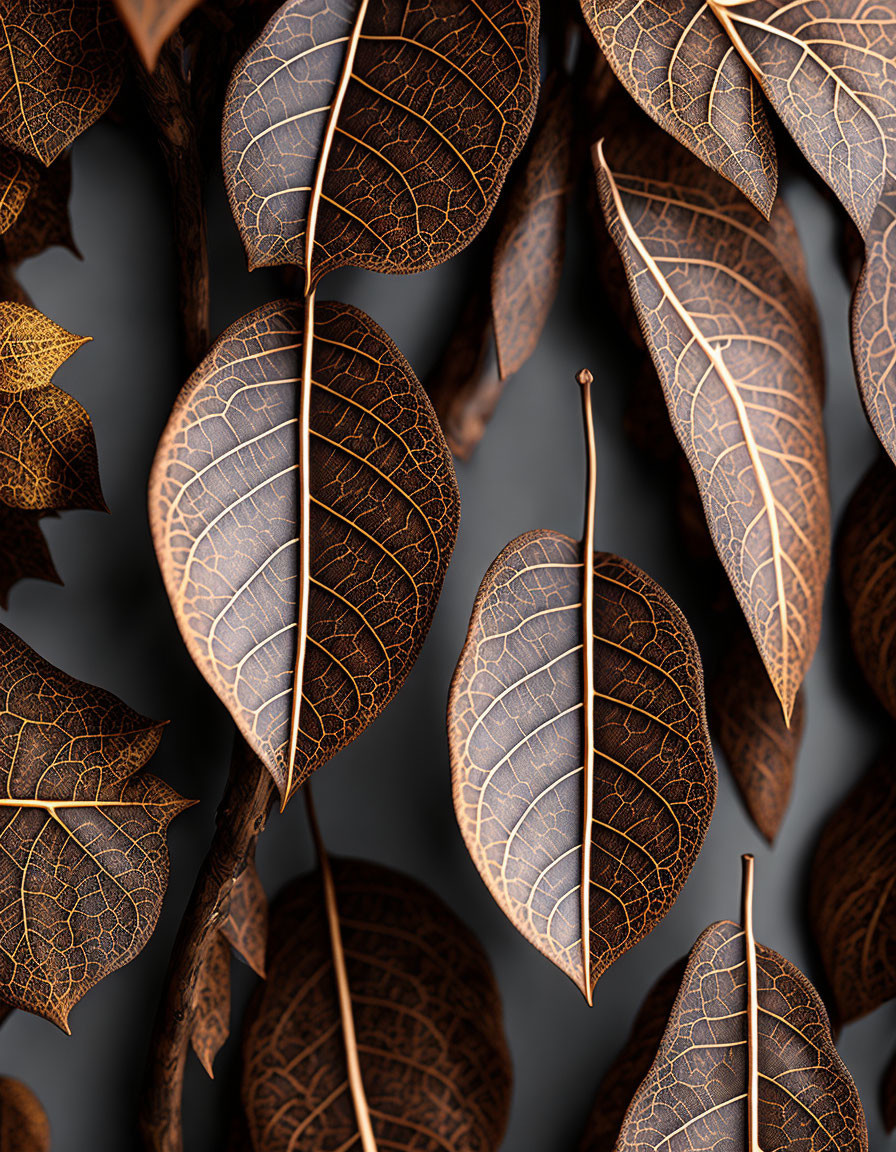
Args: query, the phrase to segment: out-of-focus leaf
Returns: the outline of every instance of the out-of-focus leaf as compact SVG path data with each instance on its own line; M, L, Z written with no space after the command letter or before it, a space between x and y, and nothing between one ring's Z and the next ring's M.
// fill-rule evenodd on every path
M150 71L154 69L163 44L185 18L196 6L199 0L115 0L116 8L145 64Z
M71 188L71 162L69 154L63 154L49 168L38 170L32 192L17 219L2 237L2 251L7 262L16 265L43 252L50 247L58 245L67 248L76 255L80 255L73 239L69 209L69 200Z
M851 319L853 355L861 398L870 423L891 460L896 464L896 186L886 190L872 218L866 239L864 262L853 300Z
M833 993L839 1023L847 1023L864 1015L896 995L896 758L891 754L880 758L829 818L819 840L812 865L809 907L812 928Z
M163 726L142 718L109 693L76 680L53 667L8 630L0 626L0 846L0 997L7 1004L43 1015L67 1031L69 1010L97 982L135 957L152 934L167 883L168 867L165 832L171 820L189 804L159 779L140 770L157 748Z
M43 1108L38 1099L26 1085L10 1077L1 1077L0 1082L0 1152L50 1152L50 1126Z
M55 371L89 339L72 335L31 307L8 301L0 303L0 501L11 507L30 511L69 508L106 509L100 487L94 433L87 413L72 397L51 383Z
M39 178L39 169L24 157L6 149L0 149L0 234L6 233L19 217Z
M58 584L62 583L54 564L40 525L45 513L15 509L0 503L0 607L7 609L11 589L20 579L31 578L41 579Z
M266 1152L291 1152L295 1149L362 1147L347 1066L350 1051L357 1059L372 1132L377 1148L408 1152L425 1148L446 1152L498 1152L509 1114L511 1073L498 991L485 954L469 930L435 895L410 878L375 864L333 859L334 913L338 922L345 962L335 959L318 873L293 883L273 907L268 978L248 1016L244 1032L243 1100L254 1148ZM337 992L340 985L348 991L355 1041L347 1037Z
M419 271L444 261L470 242L489 216L512 161L522 147L534 116L538 82L537 54L538 4L535 0L427 0L409 7L403 0L335 0L310 11L305 0L287 0L235 70L228 92L223 124L223 161L229 199L252 266L294 263L304 270L308 290L330 269L346 265L393 272Z

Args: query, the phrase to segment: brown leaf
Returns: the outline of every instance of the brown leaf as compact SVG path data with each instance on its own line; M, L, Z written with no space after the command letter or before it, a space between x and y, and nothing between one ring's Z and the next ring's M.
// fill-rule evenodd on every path
M100 487L94 435L88 414L73 398L52 384L52 375L88 338L72 335L31 307L12 302L0 302L0 501L12 507L29 510L84 508L106 510Z
M896 718L896 560L896 474L890 459L880 458L868 471L857 488L844 514L839 536L837 550L841 584L847 608L853 649L864 676L883 706Z
M595 157L601 201L610 231L623 258L641 326L662 382L672 423L699 485L710 532L788 718L818 640L829 549L829 511L820 381L822 371L816 318L799 269L793 274L788 261L799 240L785 206L778 203L768 223L726 182L710 174L674 142L655 131L616 138Z
M896 187L885 192L878 205L868 230L862 270L853 299L851 317L852 346L858 384L864 408L875 433L892 460L896 462L896 302Z
M505 380L519 370L535 350L559 288L565 252L567 205L572 189L574 103L571 83L558 75L545 101L525 166L511 187L506 216L495 248L492 273L492 307L500 377Z
M213 1079L213 1064L215 1057L229 1035L230 1011L230 976L231 950L227 938L220 931L214 936L202 966L198 983L194 993L191 1017L191 1045L209 1077Z
M740 622L724 646L720 666L708 693L714 731L748 812L759 830L770 844L775 840L789 803L803 733L805 716L803 689L796 696L789 726L785 722L779 703L751 637Z
M431 621L458 528L459 499L450 456L429 401L405 360L382 330L358 310L336 303L318 305L314 339L310 470L312 539L307 653L295 771L289 761L301 557L297 530L296 427L299 415L303 320L301 307L278 301L249 314L225 332L183 390L159 447L150 484L150 507L155 546L175 614L191 655L228 708L249 744L274 777L284 801L316 769L350 741L384 708L409 673Z
M446 260L472 240L489 215L511 163L521 149L533 119L538 85L537 64L538 7L535 0L429 0L410 6L398 0L329 0L311 14L304 0L287 0L237 67L228 90L223 129L223 164L230 202L252 266L295 263L304 270L309 291L329 269L349 265L390 272L417 272Z
M896 757L891 755L880 758L829 818L818 842L812 867L809 903L810 921L836 1005L839 1024L862 1017L896 995Z
M0 607L7 609L11 589L19 580L31 577L62 585L40 526L40 520L47 514L40 512L24 511L8 507L0 502Z
M449 1152L498 1152L509 1112L511 1076L498 991L485 954L471 933L435 895L410 878L378 865L335 859L332 865L360 1072L377 1147L402 1152L423 1148ZM315 874L296 881L276 903L272 917L269 976L250 1012L244 1034L243 1100L254 1147L265 1152L285 1152L299 1147L335 1149L358 1143L359 1130L347 1077L347 1056L320 876Z
M637 102L662 128L741 190L766 217L771 213L777 189L777 164L774 143L761 96L746 64L738 57L709 5L692 0L581 0L582 11L616 74Z
M123 40L119 24L111 8L99 0L79 0L73 4L58 0L6 0L0 13L0 22L5 48L0 57L0 138L6 145L47 165L105 112L116 95L121 81Z
M683 958L664 973L649 992L635 1020L626 1043L600 1083L578 1152L612 1152L632 1097L649 1070L656 1055L685 970Z
M37 1098L25 1084L8 1077L1 1077L0 1082L0 1152L50 1152L50 1126L42 1106Z
M723 1148L742 1149L747 1145L748 1049L749 1045L748 984L744 930L737 924L715 923L703 933L690 954L682 983L652 1068L631 1103L615 1152L712 1152ZM764 1152L830 1152L867 1152L868 1142L863 1112L855 1087L832 1042L830 1026L820 997L802 973L776 952L756 944L756 971L758 1083L758 1144Z
M886 184L896 173L896 37L890 5L871 0L797 0L783 4L773 0L709 0L709 9L720 19L737 51L749 67L792 137L865 234Z
M19 217L39 178L39 170L29 161L16 153L0 148L0 233L6 233Z
M594 740L591 863L589 874L590 942L586 974L580 888L586 864L582 634L582 569L580 545L560 533L539 530L509 544L487 572L476 599L467 640L451 686L448 719L455 808L467 846L492 895L518 929L588 995L602 972L657 925L674 902L702 845L715 801L716 773L706 727L700 657L687 621L663 590L627 560L601 552L594 556Z
M70 1008L103 977L123 966L143 948L155 925L169 872L164 833L171 819L190 804L150 773L138 773L157 747L163 727L138 715L109 693L76 680L50 665L7 629L0 627L0 763L3 767L0 874L0 996L8 1004L44 1015L66 1031Z
M186 17L196 6L199 0L115 0L115 5L147 69L152 71L155 67L161 49L164 43Z
M40 254L50 247L57 245L65 247L76 255L80 255L73 239L69 211L69 200L71 188L71 162L69 154L63 154L49 167L38 172L34 187L19 217L2 238L2 249L7 261L14 265Z
M254 862L250 860L235 882L231 893L228 916L220 929L233 948L260 977L265 977L265 959L268 930L268 906L266 896Z

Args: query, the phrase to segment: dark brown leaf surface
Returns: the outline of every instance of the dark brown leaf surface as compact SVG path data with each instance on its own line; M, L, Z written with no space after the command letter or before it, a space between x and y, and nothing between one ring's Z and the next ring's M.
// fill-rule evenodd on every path
M109 107L118 90L122 72L122 38L120 26L112 8L99 0L77 0L76 4L58 0L5 0L0 13L3 49L0 53L0 139L11 148L48 165L82 132L93 124Z
M567 204L572 191L573 142L575 118L572 86L558 75L536 125L532 147L524 168L511 187L506 216L495 249L492 273L492 310L500 376L504 380L519 370L536 348L558 290L565 252Z
M94 433L87 413L72 397L52 384L53 373L89 338L74 336L31 307L3 300L0 304L0 500L11 507L27 510L78 508L106 509L100 488Z
M578 1152L613 1152L627 1110L635 1092L650 1069L658 1049L684 973L685 961L681 960L664 973L649 992L635 1020L626 1043L600 1083Z
M851 318L853 356L861 398L870 423L892 461L896 462L896 189L888 189L876 209L867 233L864 262L853 300Z
M40 525L44 513L14 509L0 503L0 607L7 609L11 589L19 580L30 577L45 580L58 584L62 583L54 564Z
M339 303L318 305L314 344L310 466L312 550L308 638L294 788L352 739L381 711L404 681L428 630L454 543L459 517L459 499L450 455L429 402L409 366L388 337L365 314ZM297 535L297 426L299 413L303 320L301 307L279 301L249 314L224 333L182 392L159 447L150 485L150 509L156 550L179 626L195 662L229 709L253 751L263 760L287 800L289 734L297 634L300 551Z
M73 238L69 213L69 201L71 186L71 156L67 153L60 157L48 168L37 171L33 189L21 213L2 238L2 252L7 262L16 265L43 252L49 247L57 245L67 248L76 255L80 255Z
M538 5L532 0L427 0L409 5L401 0L328 0L311 8L302 0L287 0L235 70L228 92L223 126L223 160L229 198L252 266L295 263L305 271L309 288L329 269L348 265L389 272L416 272L447 259L472 239L491 211L512 160L522 147L533 118L538 85L537 64ZM347 87L340 83L347 63L351 67Z
M231 946L220 930L214 937L203 963L195 993L192 1016L191 1045L209 1077L213 1077L213 1065L215 1057L229 1035L230 1019L230 980Z
M789 726L785 722L778 699L766 674L752 638L741 625L725 645L717 673L708 691L713 733L718 740L749 814L769 844L775 840L789 804L805 722L804 696L802 689L796 696Z
M42 1106L36 1097L26 1085L9 1077L2 1077L0 1081L0 1152L50 1152L50 1126Z
M163 726L139 716L109 693L76 680L47 663L10 631L0 627L0 846L0 996L7 1004L41 1014L67 1030L68 1011L95 983L136 956L152 933L167 883L168 863L165 834L169 822L189 804L153 775L139 771L157 748Z
M590 986L585 984L580 897L584 863L583 831L585 826L582 641L582 567L579 544L558 532L540 531L524 535L507 546L486 574L474 605L468 636L451 687L448 718L455 808L467 846L492 895L518 929L588 994L601 973L657 925L674 902L702 845L715 800L716 776L705 720L702 671L698 650L687 622L667 595L631 563L606 553L594 554L595 750L590 877Z
M837 549L842 589L847 608L852 646L865 678L884 707L896 718L896 473L889 458L882 458L871 467L859 484L843 517Z
M709 1152L746 1147L747 1049L747 982L743 928L733 923L717 923L705 931L693 949L655 1061L631 1103L615 1152ZM795 966L771 950L757 944L758 1051L759 1071L759 1147L765 1152L867 1152L868 1142L864 1117L856 1089L833 1044L828 1018L818 993Z
M220 930L235 951L259 976L264 977L268 929L268 907L266 895L254 862L250 860L235 882L231 893L228 915Z
M786 207L779 201L768 223L729 184L707 172L685 151L660 133L635 133L609 141L607 153L597 149L598 187L608 227L623 258L640 323L662 383L672 423L699 485L710 533L788 718L818 640L829 549L829 510L822 410L822 371L816 317L804 285L798 239Z
M896 995L896 756L882 756L830 817L818 842L812 867L809 908L812 928L835 999L838 1023L847 1023L870 1012Z
M155 66L162 46L182 21L196 6L199 0L114 0L118 13L128 30L147 68L151 71Z
M334 859L332 863L361 1074L378 1149L412 1152L498 1152L509 1113L511 1074L498 991L484 952L470 932L435 895L407 877L377 865ZM293 884L274 906L268 978L249 1016L244 1037L243 1099L255 1152L291 1152L297 1148L334 1149L360 1146L351 1094L320 877L316 873Z
M896 29L890 4L871 0L794 0L785 4L774 0L709 0L708 7L723 23L733 44L758 80L788 131L816 170L843 203L862 233L866 232L887 182L896 174Z
M39 170L27 159L7 149L0 149L0 233L6 233L19 217L39 177Z
M774 143L759 88L743 60L738 56L708 4L694 0L581 0L582 11L615 73L638 103L658 124L713 169L732 182L767 216L771 213L777 186L777 165Z

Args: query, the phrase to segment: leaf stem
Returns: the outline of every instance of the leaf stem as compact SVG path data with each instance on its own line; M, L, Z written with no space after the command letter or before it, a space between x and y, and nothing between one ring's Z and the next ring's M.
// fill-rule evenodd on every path
M182 1114L183 1081L192 1028L195 994L204 964L219 929L227 918L233 885L253 858L257 839L264 826L276 791L271 775L239 738L233 754L228 782L216 817L216 831L198 876L178 932L154 1026L140 1115L140 1131L146 1152L183 1152Z
M583 782L584 790L582 844L582 873L580 887L582 934L582 956L585 995L588 1005L592 1005L590 916L592 830L594 795L594 641L594 554L596 499L596 449L591 395L592 373L584 369L577 376L582 395L583 420L587 453L587 490L582 549L583 583L582 590L583 711Z
M747 1152L760 1152L758 1110L759 1105L758 1040L758 1004L756 947L753 926L754 859L751 853L742 856L742 920L745 936L748 1034L747 1039L748 1067L747 1113Z
M319 862L339 1006L348 1076L356 1119L363 1152L378 1152L360 1066L359 1053L339 917L336 889L329 860L318 824L310 786L305 786L304 791L308 818Z

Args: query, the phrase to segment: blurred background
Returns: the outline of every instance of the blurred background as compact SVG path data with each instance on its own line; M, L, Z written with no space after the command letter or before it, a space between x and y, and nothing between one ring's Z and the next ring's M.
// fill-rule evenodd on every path
M750 824L720 755L720 792L712 829L682 896L663 923L599 981L592 1010L571 983L518 935L488 895L462 844L452 809L445 727L446 696L478 585L490 561L517 533L548 527L579 536L583 504L584 460L576 370L594 371L599 465L597 546L633 560L661 583L684 609L700 639L713 627L678 536L666 488L623 437L623 410L638 363L602 293L583 206L573 214L567 264L558 300L537 353L510 383L473 461L457 465L464 511L458 541L431 634L407 684L382 717L313 779L320 821L331 852L376 860L412 874L436 890L480 937L497 972L515 1070L514 1104L504 1152L574 1152L599 1079L624 1041L641 1000L656 977L714 920L737 917L741 851L757 854L756 934L824 987L805 916L808 869L820 825L876 755L885 728L850 655L836 579L831 580L821 643L807 682L807 724L791 808L773 850ZM211 836L229 761L233 725L183 649L157 569L147 523L145 488L155 446L180 385L170 202L153 144L105 122L88 131L73 147L73 227L83 260L57 248L24 265L21 278L38 308L71 331L94 338L58 372L55 382L84 404L94 423L108 514L70 511L43 523L64 587L29 580L14 589L3 621L46 658L75 677L106 687L147 717L171 720L150 768L199 804L175 821L170 835L171 879L157 931L139 957L89 993L71 1014L71 1038L41 1019L15 1012L0 1032L0 1072L27 1081L50 1113L54 1152L120 1152L137 1147L135 1119L150 1030L176 928ZM828 369L827 428L835 525L876 450L854 383L848 340L849 292L838 257L841 224L829 202L801 178L784 186L805 246L822 325ZM422 378L431 370L463 302L474 263L468 253L438 270L407 278L341 271L318 292L357 305L387 329ZM255 977L235 961L232 1036L218 1058L213 1082L190 1055L185 1108L187 1152L220 1150L239 1071L238 1025ZM249 273L221 187L209 197L213 334L282 291L271 272ZM878 1083L896 1040L896 1002L842 1032L839 1049L860 1088L875 1152L896 1146L884 1136L878 1105ZM270 898L314 859L302 804L272 817L260 843L257 863Z

